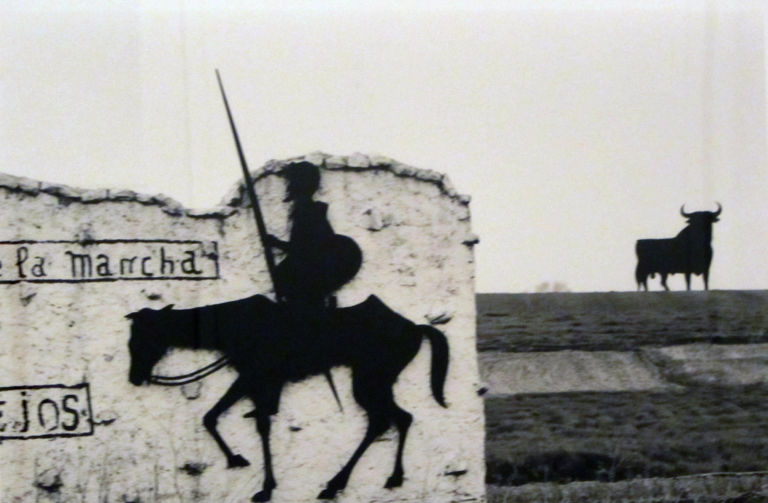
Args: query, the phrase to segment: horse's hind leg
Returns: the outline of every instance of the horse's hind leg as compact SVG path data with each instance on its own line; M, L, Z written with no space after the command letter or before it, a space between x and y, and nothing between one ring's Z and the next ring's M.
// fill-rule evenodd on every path
M375 377L364 378L358 375L353 375L353 391L355 399L366 412L368 416L368 426L365 436L344 467L327 483L326 488L319 494L318 499L333 499L339 491L345 488L352 471L355 465L371 443L388 429L392 420L391 414L392 410L388 403L392 401L391 383L382 383L380 379Z
M218 432L216 426L220 415L245 395L241 378L238 378L209 412L205 414L203 421L204 426L216 442L226 457L227 458L228 468L244 467L250 464L247 459L240 455L235 455Z
M404 447L408 430L412 422L412 415L401 408L392 400L391 406L393 411L394 421L398 431L398 444L393 473L388 479L384 487L389 489L402 486L404 471L402 461Z
M327 483L326 487L317 498L322 499L334 499L337 493L346 487L350 475L354 467L362 455L375 439L387 430L389 426L389 422L383 417L369 417L369 424L364 438L347 463L337 475Z

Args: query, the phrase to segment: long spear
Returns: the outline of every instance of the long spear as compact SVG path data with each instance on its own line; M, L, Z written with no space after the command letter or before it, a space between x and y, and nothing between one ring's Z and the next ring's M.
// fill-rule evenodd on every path
M279 283L276 280L276 268L274 256L272 249L266 242L267 232L263 217L258 200L239 138L233 118L218 69L216 69L216 75L234 138L245 182L246 188L253 210L261 243L263 249L269 275L274 288L277 301L281 302L283 298L281 294ZM336 387L331 374L329 370L325 370L324 375L330 387L339 408L343 411L343 407L340 401Z
M273 251L266 241L267 232L260 206L254 187L254 183L250 174L228 102L218 69L216 69L216 75L234 138L245 182L246 189L252 206L257 226L258 232L265 258L269 275L275 291L276 297L279 303L283 297L280 290L280 286L276 279L276 266Z

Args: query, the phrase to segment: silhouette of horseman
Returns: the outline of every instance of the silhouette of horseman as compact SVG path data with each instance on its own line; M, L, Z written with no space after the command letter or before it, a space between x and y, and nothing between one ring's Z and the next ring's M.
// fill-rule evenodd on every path
M290 163L281 171L287 180L285 202L293 202L290 239L287 243L268 233L259 203L220 76L217 69L216 74L240 162L245 184L244 188L249 198L263 249L268 272L273 285L278 306L282 312L275 321L273 330L285 333L292 354L299 360L314 348L308 347L318 340L316 336L328 332L328 312L336 306L335 298L330 295L354 277L362 262L362 254L359 247L351 238L335 234L327 218L327 204L313 200L313 196L319 188L320 174L318 167L306 161ZM325 369L323 373L341 410L341 404L329 369ZM273 248L283 250L287 255L278 267L275 263ZM296 361L296 365L300 367L307 362Z
M292 363L299 368L305 366L307 356L321 352L323 348L317 347L332 328L330 320L332 311L337 307L336 297L332 295L356 275L362 265L362 252L356 242L347 236L336 234L327 218L328 204L312 199L320 186L320 169L310 162L302 161L286 165L281 173L286 179L286 194L283 202L292 202L290 217L291 228L288 242L284 241L271 234L265 234L263 241L265 247L275 248L286 254L283 260L274 268L273 279L279 313L273 330L280 332L290 350ZM343 410L331 373L327 369L323 373L338 405ZM255 417L255 410L245 417Z
M245 416L254 418L262 446L264 476L261 490L250 499L257 502L269 501L277 483L273 473L270 440L271 416L277 413L283 385L321 374L325 376L337 401L341 406L330 372L332 367L345 366L351 370L353 397L369 418L366 433L349 459L317 497L321 499L332 499L345 488L356 463L371 444L393 425L398 431L398 441L392 474L387 480L385 488L399 487L404 481L403 452L412 415L395 402L393 388L398 376L419 351L423 338L431 343L430 389L437 403L445 408L444 389L449 360L448 341L441 331L429 325L417 325L389 308L375 295L352 307L337 307L333 294L356 275L362 263L362 251L352 239L335 233L328 219L328 204L312 199L320 187L320 169L309 162L296 162L285 166L281 173L286 179L286 202L292 202L289 241L284 241L268 233L218 72L217 77L235 141L249 198L262 244L268 272L274 287L277 303L262 295L189 309L173 309L172 304L160 310L145 308L125 316L131 320L129 381L136 386L146 382L176 386L196 381L228 365L236 370L238 377L203 419L203 424L227 459L228 469L249 466L247 459L233 452L217 430L218 418L240 399L248 397L257 408ZM215 362L192 373L178 376L156 376L151 371L172 346L215 350L225 355ZM286 254L279 264L275 264L274 248Z
M198 380L227 365L236 370L237 378L203 418L203 425L226 457L228 468L242 468L250 464L246 458L232 450L217 429L218 418L242 398L249 398L255 407L243 417L255 419L263 457L262 488L250 498L255 502L270 501L277 482L273 469L270 436L272 416L278 413L283 387L289 382L298 382L315 375L324 375L340 407L341 403L330 373L331 368L343 366L351 370L352 397L366 415L368 424L360 443L343 466L326 484L318 499L332 500L346 487L356 464L371 444L393 426L398 431L393 470L383 486L388 489L400 487L404 480L403 452L413 415L395 402L393 387L399 375L420 350L425 338L431 345L430 386L433 398L441 406L446 407L444 389L449 361L449 345L444 333L429 325L418 325L392 310L373 294L355 306L337 307L333 294L356 275L362 263L361 249L351 238L335 233L327 217L328 204L312 199L320 184L320 169L307 161L286 165L283 171L287 183L285 201L292 202L289 241L284 241L264 231L265 257L274 249L282 250L286 255L274 268L268 258L267 263L274 279L277 303L262 295L187 309L173 309L172 304L160 310L145 308L126 316L131 320L129 381L136 386L146 382L175 386ZM153 376L152 369L172 347L216 350L224 355L221 359L192 373L176 376ZM246 176L246 189L254 187Z
M362 265L362 251L352 238L335 233L328 219L328 204L312 199L320 186L320 170L315 164L304 161L287 165L283 171L286 181L286 196L283 202L292 202L292 209L290 215L291 225L289 241L283 241L270 234L265 237L265 245L280 250L287 255L277 266L274 279L279 302L285 302L292 326L301 333L307 334L317 330L323 330L328 312L336 307L336 300L333 294L356 275Z

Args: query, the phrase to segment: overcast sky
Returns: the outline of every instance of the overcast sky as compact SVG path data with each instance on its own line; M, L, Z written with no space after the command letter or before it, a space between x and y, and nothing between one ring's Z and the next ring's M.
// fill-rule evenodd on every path
M345 156L357 152L386 155L412 166L446 172L459 192L472 195L473 228L482 240L476 248L478 292L533 292L542 282L561 282L574 291L634 290L634 240L643 237L673 237L685 224L678 210L715 209L715 200L723 204L722 220L715 226L711 288L768 289L768 164L766 160L766 9L760 1L621 1L551 2L405 2L406 7L384 8L389 2L291 2L269 8L273 2L227 2L226 9L207 2L4 1L0 1L0 171L85 188L116 187L169 195L190 207L214 207L239 177L239 167L214 76L215 67L221 70L250 166L316 151ZM669 283L676 290L685 286L680 276Z

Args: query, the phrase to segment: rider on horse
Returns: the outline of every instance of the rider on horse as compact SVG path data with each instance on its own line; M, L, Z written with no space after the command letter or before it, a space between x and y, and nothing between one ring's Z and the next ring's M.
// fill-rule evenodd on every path
M283 241L272 235L266 237L266 245L286 252L285 258L277 265L275 279L282 297L277 300L286 304L291 317L308 329L320 329L328 312L337 306L333 293L351 280L359 271L362 261L362 253L358 245L351 238L335 233L327 217L328 204L312 199L320 185L320 169L310 162L303 161L287 165L282 172L287 181L285 202L292 202L292 209L290 214L291 224L289 241Z

